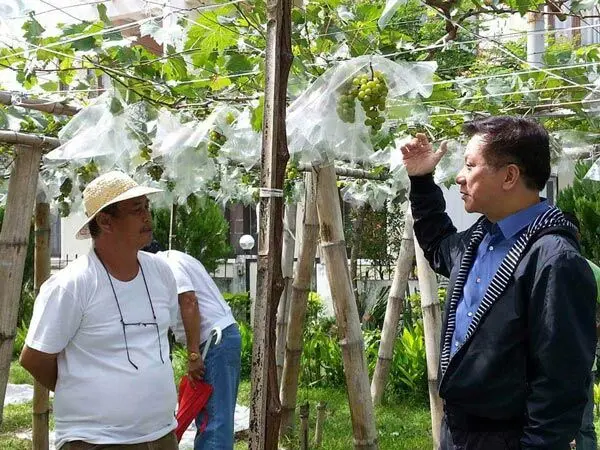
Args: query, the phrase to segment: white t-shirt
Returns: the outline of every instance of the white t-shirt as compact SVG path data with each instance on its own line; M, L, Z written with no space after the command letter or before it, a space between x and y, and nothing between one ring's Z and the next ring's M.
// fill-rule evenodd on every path
M200 310L201 322L200 343L204 343L209 338L210 332L214 327L226 328L236 322L229 306L225 301L218 288L200 261L180 251L171 250L164 252L158 252L157 255L165 260L173 272L176 281L178 294L191 291L195 292ZM171 327L178 342L186 343L186 336L180 311L178 309L177 322Z
M54 403L56 441L57 449L68 441L81 440L96 444L134 444L158 439L175 428L176 391L169 357L168 328L176 317L177 301L175 280L167 265L154 255L139 251L138 259L142 267L156 318L154 318L141 270L132 281L123 282L111 277L125 323L157 323L158 327L151 325L126 325L125 330L130 359L139 369L134 368L128 360L123 327L114 294L106 271L93 251L79 258L44 283L36 300L26 343L29 347L45 353L58 354L58 374Z

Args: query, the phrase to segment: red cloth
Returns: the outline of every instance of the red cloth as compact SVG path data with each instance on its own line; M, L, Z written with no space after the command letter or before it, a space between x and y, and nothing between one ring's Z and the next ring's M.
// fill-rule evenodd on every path
M203 410L213 391L213 387L209 384L202 381L190 381L185 374L181 380L179 388L179 394L178 409L176 417L177 419L177 426L176 430L177 440L180 441L184 433L189 426L198 414ZM200 428L201 433L205 429L208 419L205 411L205 416L202 424Z

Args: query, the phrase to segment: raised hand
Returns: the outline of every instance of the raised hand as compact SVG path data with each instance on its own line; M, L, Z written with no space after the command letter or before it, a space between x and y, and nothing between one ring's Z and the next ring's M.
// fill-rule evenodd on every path
M403 156L403 160L409 176L414 176L425 175L431 173L447 151L447 144L444 140L437 152L434 151L432 145L428 140L425 134L419 133L408 143L400 148Z

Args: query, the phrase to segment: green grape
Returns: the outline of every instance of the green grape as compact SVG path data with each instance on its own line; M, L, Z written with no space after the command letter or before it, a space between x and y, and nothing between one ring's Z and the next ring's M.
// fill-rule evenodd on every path
M212 129L209 134L209 141L207 146L207 150L210 156L214 158L214 157L218 157L220 149L224 145L227 140L225 136L215 129Z
M375 132L381 129L386 119L380 115L385 109L388 89L384 74L379 71L370 71L366 73L359 74L355 77L341 89L336 109L338 115L342 121L349 123L355 123L355 112L356 99L360 103L367 117L364 123L371 128L371 132Z
M66 178L63 182L60 187L60 191L63 197L67 197L71 194L73 185L71 178Z
M70 213L71 207L70 209L70 204L64 201L60 201L58 204L59 212L60 216L63 217L68 217Z
M155 181L159 181L161 178L164 171L164 170L160 165L156 164L151 164L146 170L149 176Z

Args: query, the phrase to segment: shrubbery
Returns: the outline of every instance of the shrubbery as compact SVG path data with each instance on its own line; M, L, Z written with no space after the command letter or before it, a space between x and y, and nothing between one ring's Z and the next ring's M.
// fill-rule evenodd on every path
M318 294L310 292L303 334L303 350L301 360L300 387L344 387L345 381L341 349L338 341L335 319L323 316L323 305ZM395 395L410 393L423 394L427 393L426 360L422 321L416 310L412 322L405 322L406 326L400 331L395 346L394 356L388 386L389 392ZM242 377L250 377L252 351L252 333L250 324L238 318L242 339ZM369 374L371 377L377 360L381 333L381 329L364 329L363 333ZM250 302L247 296L234 296L230 294L224 294L225 298L235 299L231 306L244 310L243 302L247 300L247 308L250 309ZM421 304L418 295L411 299L416 304Z
M173 248L189 254L202 262L208 272L212 272L217 268L219 260L231 256L233 250L229 244L229 225L219 205L211 199L198 199L191 195L186 205L182 205L177 208L176 219L176 231L173 242ZM170 223L170 209L155 209L152 211L154 226L154 237L166 250L168 246Z

